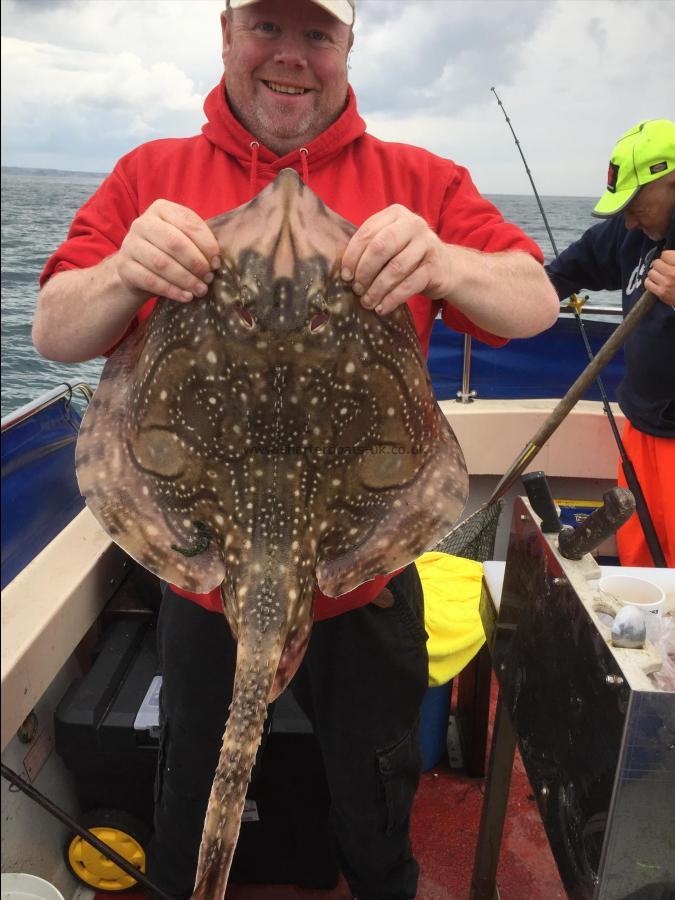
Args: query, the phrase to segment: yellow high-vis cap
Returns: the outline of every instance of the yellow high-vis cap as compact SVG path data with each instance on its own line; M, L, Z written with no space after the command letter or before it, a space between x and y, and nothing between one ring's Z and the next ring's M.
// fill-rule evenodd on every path
M601 218L607 218L615 215L623 210L643 186L662 177L675 169L675 122L665 119L645 120L628 131L620 138L613 150L609 164L606 190L594 208L592 215Z

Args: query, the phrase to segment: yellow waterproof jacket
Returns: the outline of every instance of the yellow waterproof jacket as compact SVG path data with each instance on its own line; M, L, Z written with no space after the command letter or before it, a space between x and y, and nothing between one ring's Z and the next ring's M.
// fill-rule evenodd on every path
M486 639L479 614L479 606L483 569L482 565L475 561L437 552L428 552L415 561L424 591L425 627L429 637L427 645L429 656L429 685L435 687L446 683L462 670L480 649Z

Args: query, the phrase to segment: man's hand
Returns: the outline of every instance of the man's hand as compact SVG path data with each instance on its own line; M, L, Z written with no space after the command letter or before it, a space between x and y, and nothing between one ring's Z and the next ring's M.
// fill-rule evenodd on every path
M652 263L644 282L646 288L668 306L675 307L675 250L664 250L659 258Z
M559 314L558 298L543 268L529 253L522 251L482 252L458 245L444 243L422 218L401 205L393 205L367 219L351 238L344 252L341 271L343 280L352 282L354 293L360 296L363 306L387 315L415 294L423 294L432 300L446 300L478 327L502 337L529 337L551 326Z
M214 276L212 271L220 265L219 248L215 237L204 221L192 210L167 200L160 199L155 201L140 217L135 220L114 259L118 276L126 288L142 300L155 295L181 302L187 302L205 295Z
M133 223L119 250L92 267L59 272L46 283L40 293L33 325L33 341L37 350L47 358L64 362L78 362L98 357L115 345L147 299L156 295L184 303L204 295L213 279L213 270L220 265L219 248L214 235L204 221L192 210L166 200L157 200Z
M381 314L387 314L416 294L424 294L432 299L440 299L448 296L447 271L446 246L422 218L401 205L392 205L367 219L352 237L343 255L341 276L346 281L351 281L354 293L361 296L362 305Z

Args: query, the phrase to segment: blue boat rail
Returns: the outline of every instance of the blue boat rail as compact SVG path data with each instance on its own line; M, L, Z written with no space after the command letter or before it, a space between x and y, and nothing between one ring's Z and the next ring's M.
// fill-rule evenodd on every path
M93 395L92 387L82 382L73 385L61 384L3 418L1 423L2 439L2 568L1 583L3 589L84 507L84 501L80 494L75 473L75 450L82 414L73 401L78 394L87 404Z

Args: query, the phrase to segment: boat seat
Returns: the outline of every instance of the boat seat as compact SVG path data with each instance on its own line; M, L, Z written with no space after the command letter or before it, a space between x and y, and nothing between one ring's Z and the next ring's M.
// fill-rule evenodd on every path
M1 711L1 749L5 748L98 617L101 611L129 570L129 559L102 529L86 507L68 523L9 583L2 592Z

